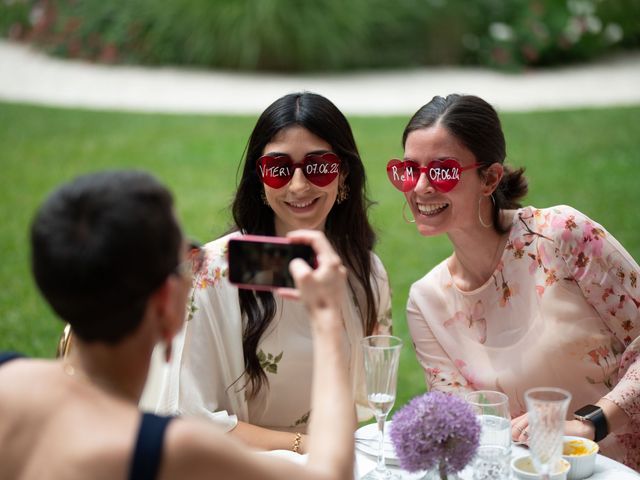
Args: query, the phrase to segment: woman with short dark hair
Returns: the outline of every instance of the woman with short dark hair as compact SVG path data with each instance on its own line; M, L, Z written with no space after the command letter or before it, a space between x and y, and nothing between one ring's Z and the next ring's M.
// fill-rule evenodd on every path
M190 248L175 217L172 198L167 189L147 173L118 171L87 175L66 184L51 195L35 216L31 232L32 268L38 287L54 311L75 330L73 356L59 360L37 360L0 352L0 477L10 479L137 479L260 478L353 479L353 432L355 421L347 369L348 365L342 346L342 319L339 300L346 291L346 269L321 232L301 231L289 233L290 240L312 246L319 264L315 270L297 258L289 266L298 291L281 293L300 297L306 309L313 334L313 412L310 428L310 453L305 465L256 454L206 422L140 413L137 405L147 377L152 351L157 344L168 353L176 332L182 328L193 272L201 267L202 257L198 248Z

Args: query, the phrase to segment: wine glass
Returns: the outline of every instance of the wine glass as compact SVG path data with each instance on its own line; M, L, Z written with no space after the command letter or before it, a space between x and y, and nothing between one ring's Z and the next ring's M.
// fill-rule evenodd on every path
M569 403L571 399L571 394L563 389L547 387L529 389L525 393L525 401L527 406L529 430L529 446L536 471L541 474L542 480L549 480L551 468L561 459L564 424Z
M387 416L395 401L397 377L402 340L398 337L385 335L367 336L362 341L367 394L368 402L374 412L378 427L378 455L376 468L366 475L364 479L383 479L400 478L388 470L385 464L384 441L384 429Z
M483 390L468 393L465 398L475 411L481 427L481 435L478 449L474 463L473 480L483 480L508 479L510 475L509 463L511 452L511 429L509 403L508 396L500 392Z

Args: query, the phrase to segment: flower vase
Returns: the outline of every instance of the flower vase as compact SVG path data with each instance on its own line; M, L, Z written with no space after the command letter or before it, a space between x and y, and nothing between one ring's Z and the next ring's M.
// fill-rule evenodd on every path
M435 469L428 470L425 474L420 480L462 480L458 473L445 473L441 474L438 468L433 468Z

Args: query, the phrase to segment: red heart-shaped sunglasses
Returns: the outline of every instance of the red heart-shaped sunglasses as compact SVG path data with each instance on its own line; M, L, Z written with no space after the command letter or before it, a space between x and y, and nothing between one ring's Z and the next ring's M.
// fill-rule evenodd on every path
M390 160L387 165L387 174L389 179L394 186L402 192L407 192L414 189L422 173L426 174L428 180L432 187L438 191L445 193L453 189L459 181L462 172L480 167L481 164L476 163L463 168L458 161L452 158L448 158L443 160L435 160L428 163L427 166L421 166L416 162L407 160L403 161L396 159Z
M277 155L279 156L266 155L259 158L256 166L258 175L262 182L272 188L278 189L290 182L294 175L295 169L301 168L306 179L318 187L324 187L328 185L339 175L340 169L340 158L332 152L321 154L310 154L306 155L301 163L293 163L292 159L287 155Z

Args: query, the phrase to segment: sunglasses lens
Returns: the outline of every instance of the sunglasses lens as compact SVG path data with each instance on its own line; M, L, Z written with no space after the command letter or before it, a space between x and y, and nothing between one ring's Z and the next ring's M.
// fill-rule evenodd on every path
M413 189L417 183L420 173L418 165L413 162L394 159L388 162L387 167L387 174L389 179L396 189L402 192L407 192Z
M293 173L292 163L290 158L285 156L274 157L272 156L263 156L258 159L257 164L257 172L262 182L272 188L278 189L284 186L291 180Z
M326 153L322 155L307 155L304 160L303 168L303 172L305 176L310 182L319 187L323 187L328 185L335 180L339 173L340 168L340 159L334 154L330 153Z
M441 161L432 161L427 165L429 182L437 190L445 193L450 191L456 186L460 179L461 168L459 163L454 159L448 159Z

